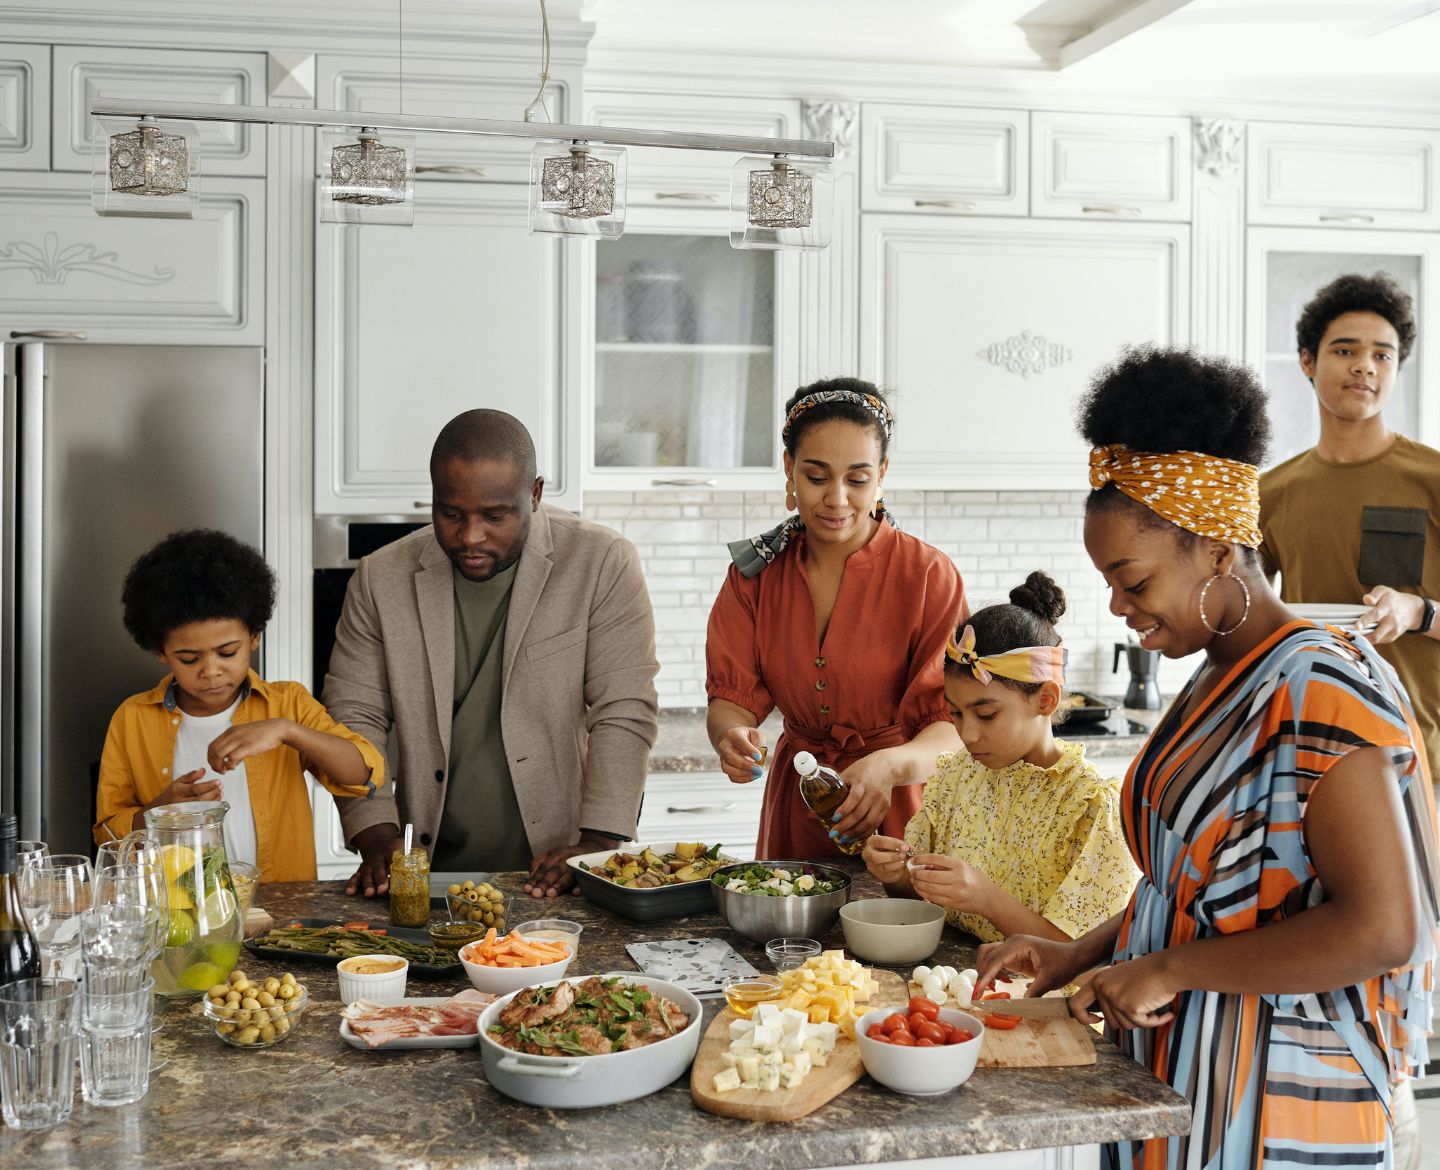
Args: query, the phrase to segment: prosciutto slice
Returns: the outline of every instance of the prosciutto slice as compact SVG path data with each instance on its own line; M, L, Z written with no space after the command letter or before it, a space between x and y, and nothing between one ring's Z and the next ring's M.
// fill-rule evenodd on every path
M419 1037L476 1035L480 1012L497 997L470 988L440 1004L428 1005L406 1003L382 1004L361 999L347 1006L342 1013L348 1020L351 1031L369 1048L378 1048L395 1041Z

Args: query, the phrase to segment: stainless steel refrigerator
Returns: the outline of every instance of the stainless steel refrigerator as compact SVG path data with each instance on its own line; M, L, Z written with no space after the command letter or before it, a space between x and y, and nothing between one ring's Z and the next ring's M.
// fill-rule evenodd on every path
M0 543L0 808L18 813L22 838L43 838L53 852L90 852L96 773L110 716L125 698L153 686L163 675L162 663L133 644L122 625L120 597L125 571L136 556L173 530L212 527L263 548L264 350L253 347L139 346L20 340L5 346L3 415L0 419L0 491L3 495L3 539Z

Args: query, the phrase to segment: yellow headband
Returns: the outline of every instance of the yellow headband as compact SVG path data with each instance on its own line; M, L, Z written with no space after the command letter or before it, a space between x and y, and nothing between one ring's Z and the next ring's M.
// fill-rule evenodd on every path
M1025 683L1040 683L1051 681L1063 686L1065 669L1068 653L1062 646L1041 646L1021 648L995 655L980 657L975 652L976 637L972 626L967 624L964 628L958 645L952 637L947 643L946 657L951 661L969 668L976 679L983 685L990 684L994 675Z
M1192 451L1160 453L1138 452L1121 443L1090 450L1090 485L1095 491L1112 482L1120 491L1181 528L1201 536L1256 548L1260 545L1258 470L1254 465Z

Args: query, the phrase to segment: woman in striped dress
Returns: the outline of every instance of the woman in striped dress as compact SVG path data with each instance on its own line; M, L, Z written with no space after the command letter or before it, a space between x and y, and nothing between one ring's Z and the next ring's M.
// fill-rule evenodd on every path
M1099 376L1082 406L1082 431L1093 446L1085 528L1086 548L1111 590L1111 609L1150 647L1174 659L1203 651L1205 660L1160 720L1126 779L1122 802L1125 832L1143 875L1126 911L1072 944L1017 937L982 949L981 980L1007 968L1036 976L1032 995L1079 980L1071 1011L1088 1022L1103 1014L1110 1037L1191 1101L1195 1111L1188 1135L1106 1147L1106 1165L1145 1170L1391 1166L1390 1088L1423 1061L1440 902L1434 802L1407 699L1391 669L1362 637L1295 619L1269 588L1258 562L1258 469L1268 437L1263 390L1239 367L1181 352L1138 351Z

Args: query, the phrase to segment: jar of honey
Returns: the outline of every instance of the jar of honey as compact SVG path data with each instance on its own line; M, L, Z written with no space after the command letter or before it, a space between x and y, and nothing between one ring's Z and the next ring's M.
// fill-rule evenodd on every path
M398 849L393 852L389 879L390 921L393 926L424 928L428 922L430 907L430 890L429 883L430 867L428 853L422 848L412 848L408 853Z

